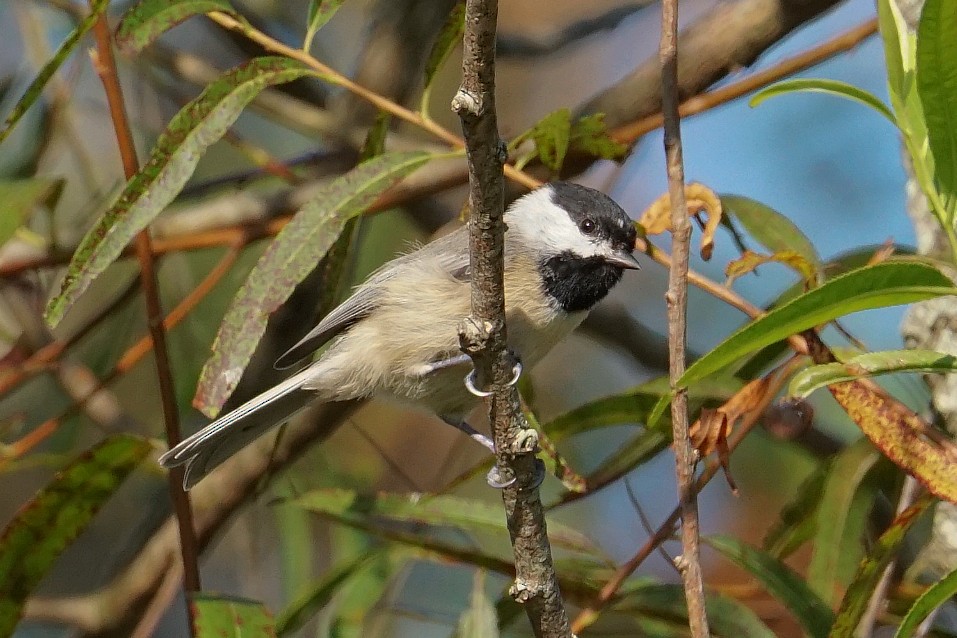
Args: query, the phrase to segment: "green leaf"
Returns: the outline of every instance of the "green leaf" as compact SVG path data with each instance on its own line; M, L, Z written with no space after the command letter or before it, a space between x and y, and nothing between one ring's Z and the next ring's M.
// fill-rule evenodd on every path
M729 365L741 357L802 331L858 311L910 303L936 297L957 294L952 282L937 269L919 261L891 260L850 271L776 308L741 328L689 367L679 381L680 387L687 387Z
M856 577L846 592L832 629L828 638L853 638L870 601L874 590L886 567L897 553L907 531L911 526L933 501L932 497L924 496L912 506L899 515L878 539L865 560L861 562Z
M597 428L626 423L645 423L658 398L671 392L666 377L661 377L639 385L620 394L598 399L573 409L557 417L543 427L553 440L560 441L572 435ZM693 400L726 400L744 385L740 380L728 377L706 379L689 389L689 398Z
M857 87L841 81L826 79L798 78L777 82L763 89L754 95L749 102L750 107L756 107L768 99L782 95L798 92L809 92L822 93L844 98L860 103L871 108L883 116L896 127L898 122L890 109L874 95Z
M169 30L193 16L206 14L215 11L226 13L241 21L242 17L227 0L140 0L129 9L118 25L115 38L117 46L129 53L139 53Z
M195 592L189 594L189 605L194 638L276 638L276 633L273 618L261 602L238 598Z
M820 271L821 265L820 257L809 239L788 217L758 201L742 196L723 194L720 197L724 214L739 222L753 238L773 254L794 251Z
M535 143L539 157L543 164L554 172L558 172L562 165L569 146L571 133L571 114L568 108L562 108L544 117L531 131L531 136Z
M95 0L91 5L90 14L79 23L58 48L51 59L43 67L31 83L4 122L3 127L0 131L0 144L7 138L15 126L26 112L39 98L46 85L66 59L72 52L84 35L93 27L100 15L107 7L109 0Z
M831 466L831 462L826 462L802 482L794 499L783 508L777 521L766 534L762 542L763 549L776 558L783 559L794 553L799 547L812 538L817 526L817 514L824 491L826 480Z
M942 373L957 373L957 357L936 351L926 350L895 350L867 353L853 357L844 362L840 362L811 366L800 371L792 379L789 386L789 393L794 396L806 397L817 389L833 384L860 378L901 372Z
M605 113L595 113L583 116L577 121L572 124L570 132L570 148L587 154L593 157L612 160L620 160L628 153L629 149L628 145L618 142L609 136L604 120Z
M702 541L719 552L726 558L748 572L760 582L768 592L788 608L812 638L823 638L827 635L834 619L833 611L813 592L799 575L786 565L764 552L741 542L731 536L715 536L703 537Z
M833 603L839 586L846 586L853 576L861 551L861 540L865 518L853 515L869 511L873 501L874 492L862 489L862 482L880 458L880 454L865 437L836 455L830 465L816 517L816 530L814 536L814 548L807 574L808 585L823 599Z
M308 10L307 25L307 31L304 39L303 50L308 52L311 48L312 42L317 32L332 18L342 5L345 0L310 0L310 4Z
M243 285L230 304L213 344L213 353L204 366L193 404L210 417L214 416L234 389L266 327L269 315L283 304L299 282L313 270L339 236L348 220L363 213L381 193L435 156L423 152L409 152L382 155L366 162L322 187L282 230L265 251Z
M952 0L925 0L917 33L916 66L916 84L925 119L930 148L934 161L936 182L952 219L957 201L957 13Z
M425 498L418 495L405 495L385 493L366 495L350 490L338 489L321 489L311 491L288 502L293 505L347 524L365 528L371 524L373 528L381 527L381 520L388 519L392 525L399 523L416 526L438 526L454 528L467 533L507 533L505 518L500 504L495 504L453 496L433 496ZM568 526L555 521L549 521L549 538L554 545L586 554L598 554L598 550L587 536Z
M485 591L486 572L478 569L475 573L469 607L460 616L456 635L465 638L499 638L498 623L496 611Z
M284 57L257 58L230 71L203 91L201 95L185 106L172 120L166 130L158 139L148 162L129 180L116 201L104 214L82 240L74 255L58 294L50 300L46 310L46 320L52 326L57 325L66 312L97 276L119 256L128 243L174 200L186 183L206 149L220 138L236 120L246 105L266 87L291 81L315 73L300 63Z
M312 587L310 591L291 602L287 608L283 610L276 621L276 633L278 637L292 635L314 616L329 605L333 598L352 577L362 571L376 559L380 557L381 552L373 550L362 554L354 559L332 569Z
M423 112L427 111L432 84L438 72L442 67L456 46L461 43L465 24L465 0L459 0L453 7L447 19L440 30L427 58L424 71L424 84L421 108Z
M20 510L0 535L0 636L11 636L21 614L22 606L65 548L84 530L98 510L151 450L150 444L143 439L129 435L114 435L104 440L77 458L64 468Z
M895 638L911 638L923 622L936 609L947 602L957 594L957 569L955 569L923 592L909 609L898 627Z
M8 181L0 181L0 202L3 202L3 212L0 216L0 246L6 243L27 220L39 205L45 204L52 209L58 200L65 182L59 179L37 178Z

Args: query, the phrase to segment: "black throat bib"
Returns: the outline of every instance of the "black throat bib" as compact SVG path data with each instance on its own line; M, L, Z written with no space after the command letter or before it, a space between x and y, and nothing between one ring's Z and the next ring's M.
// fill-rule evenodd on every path
M589 310L606 296L622 277L624 271L621 267L609 264L598 256L582 257L567 251L540 262L539 269L545 291L565 312L573 312Z

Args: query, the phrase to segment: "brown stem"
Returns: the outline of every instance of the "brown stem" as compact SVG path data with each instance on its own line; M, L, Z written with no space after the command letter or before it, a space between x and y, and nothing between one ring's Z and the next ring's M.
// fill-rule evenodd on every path
M517 389L510 384L515 362L506 347L504 279L504 189L503 166L507 153L498 132L495 105L495 42L498 0L466 0L462 84L451 104L462 120L469 169L471 314L459 330L462 349L472 357L479 385L490 389L489 416L496 448L496 465L503 481L513 481L502 490L508 528L514 550L516 578L510 590L512 597L524 607L536 636L562 638L570 636L569 625L553 565L538 485L540 473L536 456L537 444L522 416Z
M694 638L707 638L709 634L700 561L698 508L694 487L696 458L689 434L687 390L677 384L686 367L687 307L691 225L684 192L684 173L680 129L678 82L678 5L677 0L663 0L659 58L661 66L662 108L664 119L664 141L672 220L672 263L669 272L669 286L666 294L670 357L669 376L672 395L671 412L681 524L683 553L675 561L682 575L687 604L691 634Z
M181 440L179 416L175 398L175 391L163 324L163 313L159 296L157 277L149 229L143 229L136 238L136 248L144 297L146 302L149 331L153 342L158 381L168 444L172 446ZM126 111L113 53L110 29L106 15L102 13L93 28L96 45L94 66L103 84L117 140L126 179L131 179L139 169L133 138ZM200 586L197 549L193 532L192 512L188 495L182 487L183 469L170 470L169 477L170 492L180 529L181 552L184 565L184 585L187 591L199 591Z

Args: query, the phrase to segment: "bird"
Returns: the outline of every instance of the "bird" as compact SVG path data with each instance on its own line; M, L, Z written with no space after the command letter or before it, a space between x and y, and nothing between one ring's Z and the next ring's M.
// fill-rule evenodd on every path
M492 443L463 420L479 401L477 392L462 380L470 370L470 358L459 350L459 323L470 313L470 272L467 225L384 264L274 363L278 369L291 368L328 344L322 354L283 381L222 416L168 450L158 461L167 468L185 465L184 489L189 489L230 456L313 401L339 401L377 396L424 407L492 449ZM531 367L582 322L590 310L622 279L624 271L641 268L633 253L637 235L635 223L611 197L597 190L570 182L549 182L515 200L505 211L504 266L505 305L508 347L522 366Z

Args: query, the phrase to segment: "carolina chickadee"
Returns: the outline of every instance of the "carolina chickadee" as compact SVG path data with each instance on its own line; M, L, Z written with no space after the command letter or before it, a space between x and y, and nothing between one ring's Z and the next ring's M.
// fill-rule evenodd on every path
M275 363L277 368L290 367L335 338L322 356L291 377L223 416L169 450L159 461L166 468L186 464L184 487L189 489L219 464L272 427L288 419L312 400L332 401L374 396L389 397L422 405L452 424L459 424L478 401L462 382L471 360L459 350L458 325L470 312L470 278L467 228L463 228L385 264ZM532 366L583 321L588 311L620 281L624 269L640 268L632 253L637 233L631 218L609 197L598 191L571 183L557 182L543 186L515 201L505 213L505 297L509 347L524 365Z

